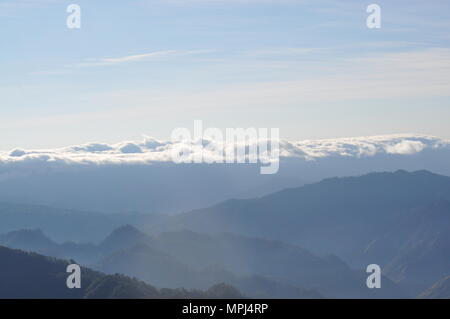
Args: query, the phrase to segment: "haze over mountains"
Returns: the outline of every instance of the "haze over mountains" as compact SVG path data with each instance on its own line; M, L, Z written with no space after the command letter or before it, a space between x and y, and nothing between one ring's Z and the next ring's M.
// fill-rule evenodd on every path
M232 198L251 198L263 196L286 188L295 187L314 182L333 176L353 176L377 171L412 170L427 169L439 174L450 175L450 170L447 164L450 160L450 145L448 141L433 137L411 134L296 142L280 141L280 169L277 175L260 175L259 164L174 164L171 160L171 152L180 144L148 138L141 142L125 142L112 145L95 143L50 150L26 150L18 149L0 153L0 201L24 204L36 204L69 209L115 213L135 212L146 213L177 213L213 205ZM204 156L208 158L214 155L205 151ZM201 150L194 148L192 155ZM214 143L205 139L202 143Z
M282 243L228 234L212 236L185 231L173 233L164 233L157 237L148 236L131 226L125 226L117 229L98 245L69 243L59 244L52 241L40 231L18 231L0 236L0 245L32 251L36 251L45 255L68 259L74 259L82 264L106 273L113 274L119 273L138 278L158 287L200 289L205 290L214 285L222 282L237 288L248 297L271 298L320 298L324 296L338 298L371 298L382 297L386 298L407 296L404 292L385 277L385 287L381 290L368 290L365 286L365 272L351 269L336 256L319 257L302 248Z
M398 171L394 173L374 173L359 177L327 179L319 183L282 191L259 199L247 200L231 200L215 206L175 216L165 225L169 230L186 229L202 232L232 232L251 236L269 238L299 245L316 252L336 254L357 268L374 262L384 266L386 273L401 281L408 276L409 289L416 292L447 274L450 268L450 236L450 178L423 171L409 173L405 171Z
M12 230L31 229L35 229L39 228L53 239L60 242L66 241L83 242L98 242L102 240L111 232L116 228L125 224L141 225L144 224L151 224L155 225L162 222L167 216L155 214L141 214L137 213L117 214L108 214L86 211L73 210L57 208L46 206L21 204L0 202L0 233L8 232Z
M189 291L182 289L158 289L138 280L122 275L107 275L86 268L82 269L83 281L81 289L68 289L66 285L67 272L66 267L70 264L66 261L55 259L32 253L0 247L0 299L79 299L83 298L90 299L169 299L180 298L187 299L242 298L241 294L232 287L221 284L212 287L206 291Z
M23 249L61 258L70 258L106 273L121 273L138 278L158 287L207 289L214 284L224 282L237 288L248 297L291 298L385 298L416 297L441 279L450 275L450 178L425 171L408 172L403 170L390 173L374 173L356 177L332 178L300 187L288 189L256 199L229 200L217 205L172 216L133 214L113 215L52 209L44 206L0 205L0 216L9 222L1 225L0 245ZM384 274L382 290L370 290L365 285L366 274L365 267L373 263L381 265ZM72 242L77 226L83 236ZM28 227L13 227L24 224L25 219ZM58 235L58 242L53 242L54 234ZM97 227L103 235L95 235ZM91 219L94 223L95 227L88 226ZM27 231L23 228L44 230Z
M0 298L300 298L450 298L450 22L450 1L400 0L395 1L317 0L140 0L122 1L0 0L1 39L0 72ZM82 290L71 290L67 284L67 264L81 265ZM178 311L178 317L195 317L195 311L179 311L176 306L164 309ZM212 317L221 317L226 309L210 309ZM299 307L293 311L300 317L305 311ZM122 307L127 316L135 308ZM144 315L155 316L149 306ZM258 315L252 304L252 312L244 316Z
M29 151L17 149L0 155L0 245L21 249L59 258L74 259L84 265L108 274L120 273L134 277L160 288L206 289L222 282L237 288L246 296L272 298L389 298L416 297L441 279L450 275L450 178L436 173L449 174L450 142L433 137L414 135L386 136L297 142L281 141L280 172L275 175L260 175L259 164L173 164L169 155L178 144L149 138L139 143L128 142L112 145L95 143L54 150ZM365 285L365 267L373 263L379 264L383 271L383 290L369 290ZM204 157L215 155L205 152Z

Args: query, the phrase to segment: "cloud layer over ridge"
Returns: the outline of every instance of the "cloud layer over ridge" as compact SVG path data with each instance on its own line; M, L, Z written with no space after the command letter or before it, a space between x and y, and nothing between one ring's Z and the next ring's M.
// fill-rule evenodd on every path
M60 163L69 164L149 164L153 162L172 162L172 149L187 147L187 142L159 141L153 138L146 137L142 142L123 142L115 144L91 143L58 149L32 150L15 149L10 151L0 152L0 165L36 162ZM282 158L299 158L307 161L331 157L370 157L381 154L412 155L428 149L434 150L445 149L450 149L450 141L431 136L408 134L401 135L389 135L365 137L294 141L280 140L280 153ZM203 157L214 158L218 155L205 149ZM193 146L191 155L194 156L196 152L202 151L201 147ZM204 139L203 145L217 143L213 140ZM258 141L250 141L251 146Z

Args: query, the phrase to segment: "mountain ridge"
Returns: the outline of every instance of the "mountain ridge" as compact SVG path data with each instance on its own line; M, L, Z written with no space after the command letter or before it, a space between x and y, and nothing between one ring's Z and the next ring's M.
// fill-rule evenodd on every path
M244 298L241 294L232 287L221 284L215 285L205 292L197 290L188 291L181 289L157 289L136 279L121 275L107 275L83 267L81 273L82 287L78 289L69 289L66 285L66 279L69 275L66 271L68 261L8 248L0 246L0 264L1 268L0 277L0 298L7 299L17 298L22 299L128 299L158 299L181 298L199 299L210 298Z

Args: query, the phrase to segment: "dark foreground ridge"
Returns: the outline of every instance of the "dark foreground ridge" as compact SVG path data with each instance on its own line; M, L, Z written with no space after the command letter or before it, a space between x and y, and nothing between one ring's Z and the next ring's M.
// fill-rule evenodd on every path
M207 291L178 289L158 289L141 281L122 275L108 275L86 268L82 268L82 287L78 289L69 289L66 284L66 279L70 274L65 271L70 262L58 259L12 249L0 247L0 299L124 299L190 299L243 298L239 291L230 286L219 284L212 287Z

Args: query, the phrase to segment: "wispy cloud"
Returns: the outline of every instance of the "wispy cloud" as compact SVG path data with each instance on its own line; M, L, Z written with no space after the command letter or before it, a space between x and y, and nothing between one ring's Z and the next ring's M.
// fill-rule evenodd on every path
M317 52L323 49L318 48L296 47L284 47L282 48L275 48L259 49L244 51L243 54L245 56L253 56L257 57L262 56L260 57L267 56L295 56L308 54Z
M57 4L63 2L62 0L2 0L0 3L0 14L6 14L11 12L11 10L21 9L34 8L48 5Z
M144 54L135 55L131 55L117 58L105 58L100 60L100 63L113 64L128 62L133 61L137 61L142 60L148 58L164 56L170 55L176 53L176 51L172 50L169 50L165 51L161 51Z
M114 65L123 63L132 62L145 61L158 58L169 57L175 57L191 55L209 54L215 52L214 50L163 50L147 53L130 55L119 57L115 57L95 59L90 59L86 62L80 63L73 65L69 65L72 67L88 67L103 66Z
M173 113L182 110L186 112L200 112L205 116L211 116L211 112L226 112L231 109L250 110L255 114L263 110L272 110L278 114L282 109L290 111L281 114L290 114L291 107L295 105L298 111L307 109L311 103L331 103L344 101L350 105L352 101L364 102L391 99L410 99L448 97L450 90L450 50L443 48L421 50L412 50L393 53L360 55L356 57L340 57L333 61L325 61L318 64L313 61L257 61L239 60L228 68L239 69L242 74L251 74L262 67L273 70L288 69L300 76L290 79L270 80L262 73L253 81L237 81L216 86L185 88L173 86L167 89L157 90L137 88L125 88L121 90L98 92L89 96L92 105L108 105L107 111L101 110L96 112L92 110L78 115L68 114L65 118L46 116L41 119L36 117L22 118L18 121L9 121L2 124L3 129L12 131L22 127L31 127L38 128L52 125L93 122L102 122L108 117L107 123L119 122L126 118L131 122L137 119L154 117L157 112L162 118L171 118ZM207 73L219 74L221 69L230 66L226 60L218 69L207 65ZM320 73L312 77L308 74L308 69L312 64L315 71L320 66ZM324 109L332 110L332 106ZM307 74L303 77L302 70ZM197 72L203 72L200 67ZM432 112L431 106L427 111Z

